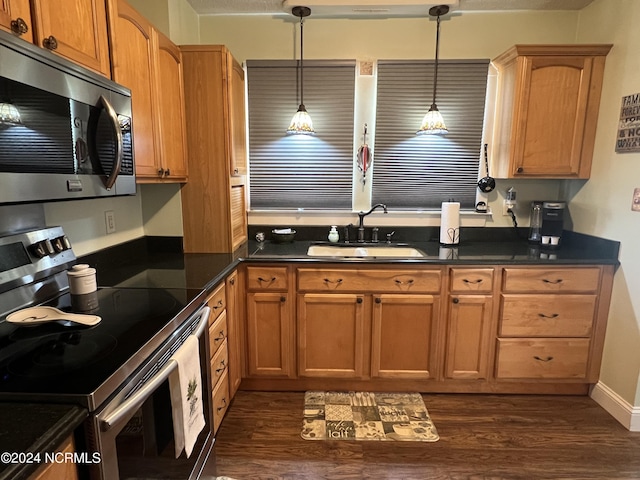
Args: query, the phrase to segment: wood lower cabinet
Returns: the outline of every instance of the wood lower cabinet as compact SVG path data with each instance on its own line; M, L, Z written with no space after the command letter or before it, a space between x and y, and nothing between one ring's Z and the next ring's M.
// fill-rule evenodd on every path
M595 383L598 378L604 338L604 326L609 305L613 267L581 267L559 268L535 267L508 267L503 269L503 282L500 299L500 312L497 344L495 377L499 380L528 379L561 380Z
M376 378L417 379L431 379L437 375L437 327L439 315L439 295L393 294L373 294L373 313L371 363L371 377Z
M361 378L368 373L365 362L365 354L368 350L370 342L367 334L369 330L369 322L365 322L364 294L356 294L306 293L298 295L297 318L298 376L303 377L320 377Z
M65 461L63 462L57 462L47 463L39 467L35 473L29 477L29 480L58 480L62 479L67 480L78 480L80 477L75 463ZM73 436L69 436L56 451L56 453L67 454L72 454L76 452Z
M450 379L469 379L476 380L489 378L489 369L492 362L492 334L494 329L493 312L493 293L495 272L493 268L456 268L449 269L449 292L446 311L447 311L445 351L444 360L444 377Z
M492 155L495 176L505 178L589 178L590 174L606 56L613 45L575 45L516 45L495 59L493 63L498 70L500 104L498 108Z
M246 272L247 304L246 332L247 336L247 373L249 377L262 377L291 378L295 377L294 335L292 295L290 285L291 277L287 267L275 266L248 266Z
M107 33L107 14L104 0L62 0L54 2L47 0L31 0L32 16L34 31L34 43L53 52L110 78L111 74L111 68L109 56L109 41Z
M210 370L213 423L213 434L215 435L230 403L231 399L229 387L229 332L226 305L226 294L225 283L221 283L210 296L207 303L211 310L209 318L208 338L210 365Z
M241 320L243 318L244 310L243 306L244 292L241 276L236 270L227 277L225 281L226 301L228 332L229 386L231 400L233 398L240 385L243 373L243 369L244 333L243 324Z
M185 252L232 252L247 240L246 187L246 148L244 88L244 73L241 65L233 57L227 48L221 45L189 45L181 47L184 69L187 139L189 151L189 170L196 173L181 190L184 239Z
M136 167L136 182L143 183L185 182L187 178L186 137L182 59L180 50L145 18L124 0L108 0L109 10L113 79L130 89L132 93L133 126Z
M0 29L10 32L29 42L33 43L33 29L31 17L31 10L29 0L4 0L0 2Z

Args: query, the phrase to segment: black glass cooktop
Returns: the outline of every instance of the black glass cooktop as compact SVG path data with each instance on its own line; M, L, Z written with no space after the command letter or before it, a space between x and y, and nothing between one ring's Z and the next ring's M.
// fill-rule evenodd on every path
M84 397L91 395L107 383L112 382L116 372L122 377L131 373L137 366L132 358L141 355L141 351L162 340L172 332L173 323L186 320L189 312L185 308L201 291L184 289L101 288L92 296L73 297L67 293L45 304L66 312L87 313L100 316L101 322L91 327L53 322L29 326L0 321L0 399L16 399L87 403Z

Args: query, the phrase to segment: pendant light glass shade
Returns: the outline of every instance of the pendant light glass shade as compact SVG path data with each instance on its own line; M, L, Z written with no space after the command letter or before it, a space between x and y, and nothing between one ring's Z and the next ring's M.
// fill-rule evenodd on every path
M17 108L12 103L6 102L2 102L0 105L0 123L8 125L21 125L22 123L21 116Z
M419 135L440 134L447 134L448 130L441 114L438 109L436 101L438 70L439 50L440 24L440 16L449 12L449 8L447 5L433 6L429 11L429 15L437 17L436 49L435 56L433 94L433 100L430 109L424 117L420 129L415 133Z
M297 111L294 115L286 132L287 134L300 135L298 134L309 135L314 135L315 133L312 120L305 107L303 98L304 84L303 72L304 74L303 55L303 19L311 14L311 10L307 7L297 6L292 9L292 14L300 18L300 104Z

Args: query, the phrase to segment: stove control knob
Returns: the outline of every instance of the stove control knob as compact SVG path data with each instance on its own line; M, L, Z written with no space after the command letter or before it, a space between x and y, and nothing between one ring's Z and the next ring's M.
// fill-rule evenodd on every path
M70 248L70 244L67 238L63 236L64 237L59 237L52 240L52 244L55 251L56 252L61 252Z
M66 250L67 249L71 249L71 244L68 238L64 235L61 237L60 238Z
M44 242L38 242L36 243L31 245L30 248L31 252L38 258L42 258L47 255L46 250L45 252Z
M47 255L51 255L51 254L55 253L54 247L53 246L50 240L47 239L43 241L42 242L40 242L44 244L44 248Z

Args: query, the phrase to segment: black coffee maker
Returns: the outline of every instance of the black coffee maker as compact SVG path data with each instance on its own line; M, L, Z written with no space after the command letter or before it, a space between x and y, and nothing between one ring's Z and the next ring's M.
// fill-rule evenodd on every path
M559 246L563 231L564 223L564 216L566 208L566 202L558 201L544 201L542 204L541 242L543 247L548 247L553 248Z

